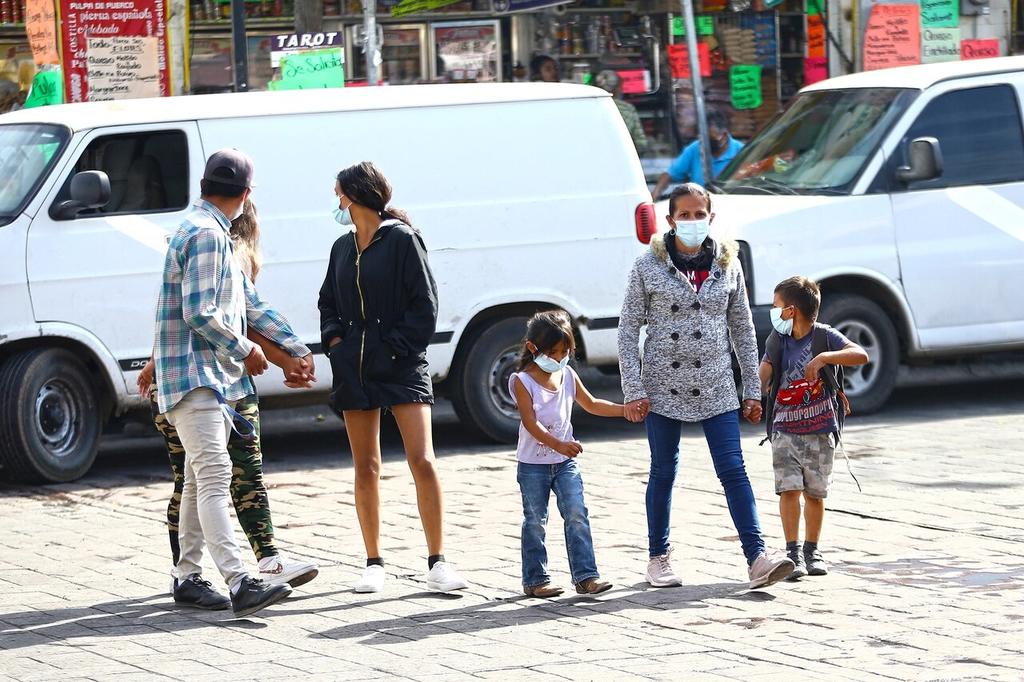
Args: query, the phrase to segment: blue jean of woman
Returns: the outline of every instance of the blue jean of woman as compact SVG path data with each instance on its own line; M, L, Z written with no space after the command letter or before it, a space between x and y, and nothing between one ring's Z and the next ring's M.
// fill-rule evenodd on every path
M575 460L570 459L559 464L537 464L519 463L517 476L522 494L524 517L522 525L522 577L524 587L534 587L550 582L545 541L550 492L555 491L556 503L564 522L565 539L573 584L578 584L586 579L599 577L597 570L587 508L584 503L582 478Z
M745 469L740 441L739 411L730 411L701 422L710 451L716 473L725 492L728 507L749 565L765 549L753 492ZM683 422L651 412L646 419L646 427L651 453L651 466L646 498L650 557L665 555L669 548L670 516L673 489L679 462L679 446Z

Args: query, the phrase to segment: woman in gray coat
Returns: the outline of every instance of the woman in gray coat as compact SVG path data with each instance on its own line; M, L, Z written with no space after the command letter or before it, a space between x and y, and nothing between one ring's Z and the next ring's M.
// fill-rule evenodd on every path
M650 250L638 258L631 272L620 318L618 337L621 377L628 415L645 420L651 452L651 466L646 498L649 539L648 581L654 588L682 585L670 564L669 526L672 492L678 465L680 435L683 423L701 423L747 561L751 588L767 586L790 575L794 565L789 559L771 559L766 551L753 494L744 465L740 441L740 405L734 382L730 349L738 356L743 386L742 415L753 424L761 419L757 343L735 242L718 243L708 236L712 218L710 194L698 184L681 185L671 194L667 219L672 231L653 237ZM639 332L645 324L648 332L641 358Z

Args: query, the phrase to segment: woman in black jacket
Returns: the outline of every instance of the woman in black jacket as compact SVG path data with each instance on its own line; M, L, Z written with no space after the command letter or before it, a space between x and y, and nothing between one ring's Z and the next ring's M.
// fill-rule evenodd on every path
M428 546L427 588L442 593L469 586L444 559L442 533L442 491L435 467L431 431L432 388L425 353L436 326L437 291L422 238L403 212L388 207L393 192L386 178L372 163L364 162L339 172L335 188L339 203L334 216L339 224L355 228L335 241L319 299L323 348L329 357L333 375L331 407L344 419L354 462L356 509L368 558L364 574L355 587L356 592L376 592L383 588L385 573L379 547L379 501L378 484L381 465L380 432L381 410L389 410L397 421L416 486L418 506Z

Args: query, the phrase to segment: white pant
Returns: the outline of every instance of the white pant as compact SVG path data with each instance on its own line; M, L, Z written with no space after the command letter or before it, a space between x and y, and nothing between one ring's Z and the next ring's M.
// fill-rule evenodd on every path
M180 559L177 565L177 575L181 580L195 573L200 573L204 543L208 544L216 566L229 586L234 586L247 575L234 534L234 529L229 510L231 506L230 487L232 467L227 447L231 423L222 410L215 393L211 389L201 388L192 391L167 413L168 422L175 427L185 451L185 475L180 510L179 531Z

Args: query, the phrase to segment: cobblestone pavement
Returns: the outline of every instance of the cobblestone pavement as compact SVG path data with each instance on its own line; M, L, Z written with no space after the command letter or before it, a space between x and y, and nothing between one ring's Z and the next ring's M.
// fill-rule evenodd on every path
M644 496L649 452L641 429L618 421L579 418L576 429L586 448L581 457L600 570L617 587L598 598L525 599L520 593L518 532L521 513L511 448L481 444L444 415L437 419L437 442L447 504L448 555L474 583L461 597L431 595L424 591L425 556L411 479L394 432L387 435L382 487L385 553L391 579L380 595L356 595L349 588L364 560L353 504L352 468L338 423L299 416L299 428L275 436L275 415L268 414L267 467L279 548L319 562L322 574L287 601L248 619L175 608L168 597L169 554L162 519L169 491L166 463L155 439L120 440L108 446L90 477L77 483L47 487L0 487L0 526L5 549L0 574L0 680L135 680L165 676L192 682L253 679L557 679L905 680L1024 680L1024 391L1019 384L995 383L987 387L905 390L885 413L850 421L847 448L864 490L860 494L839 460L822 545L833 573L752 593L745 590L745 567L704 442L692 429L685 437L673 513L675 560L686 582L682 588L653 590L642 581L646 562ZM782 543L768 447L757 445L762 430L749 426L743 441L765 532L777 547ZM570 588L558 513L550 521L549 548L555 580Z

